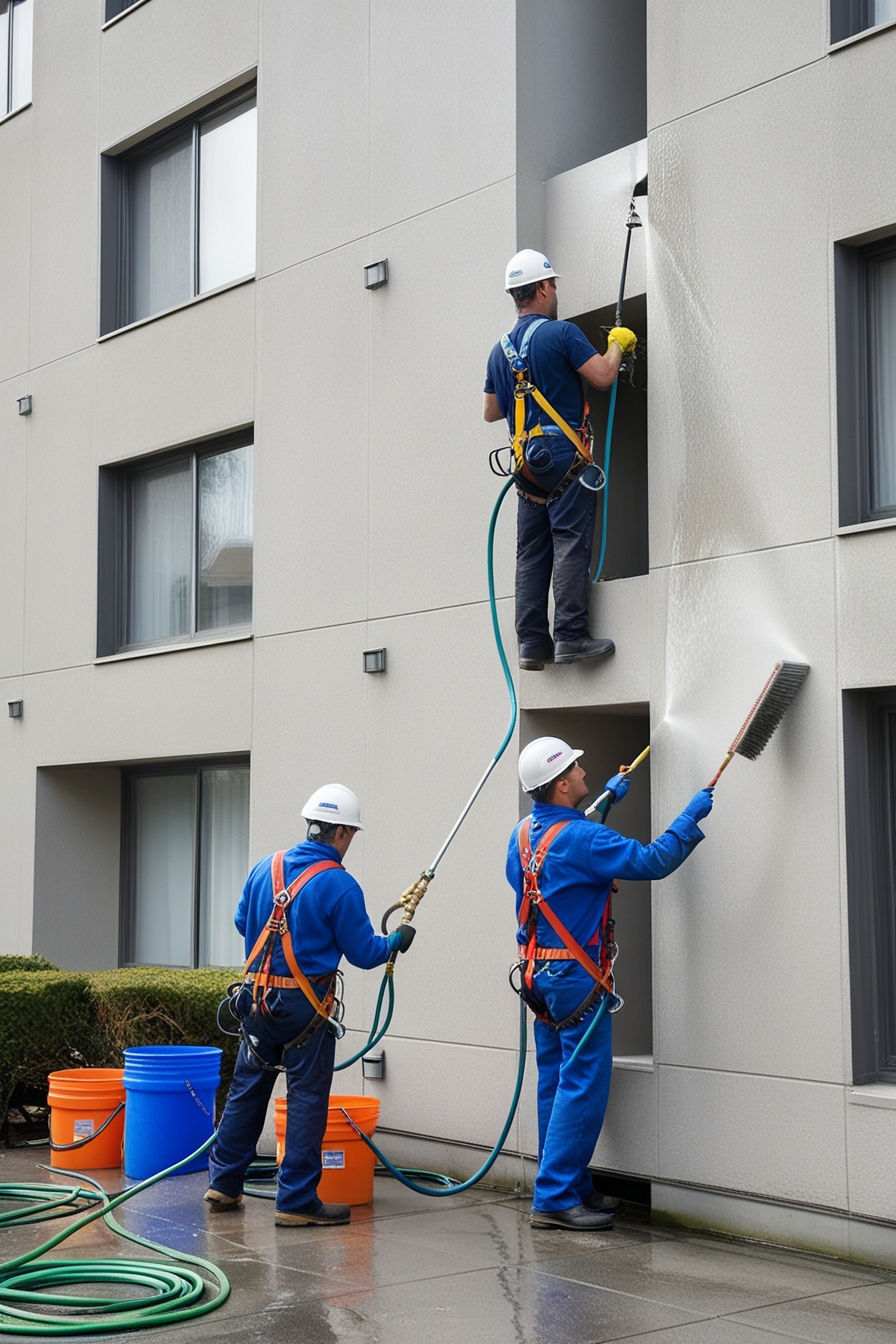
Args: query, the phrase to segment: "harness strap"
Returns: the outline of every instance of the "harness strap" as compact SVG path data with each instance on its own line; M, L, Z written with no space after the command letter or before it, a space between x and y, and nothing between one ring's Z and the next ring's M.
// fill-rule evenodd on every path
M286 917L287 910L293 899L311 879L323 871L343 868L336 860L323 860L309 866L288 887L284 887L284 851L279 851L272 856L271 870L273 894L273 905L271 917L263 928L246 961L244 976L253 986L253 1005L263 1001L269 988L299 988L319 1016L328 1020L335 1001L335 974L329 977L330 983L323 999L319 999L310 982L300 968L296 959ZM284 956L294 984L283 984L289 977L277 977L270 974L275 940L279 936ZM260 957L260 966L252 972L253 964Z
M525 445L527 440L543 434L542 426L538 423L528 432L525 428L526 410L525 399L530 394L536 403L560 429L577 450L577 457L573 465L579 467L574 472L572 468L548 496L533 495L523 490L525 497L537 503L549 502L556 498L592 460L584 427L578 435L560 413L554 409L543 394L528 378L528 349L531 338L535 331L549 320L543 317L528 325L518 351L514 348L508 333L501 337L501 347L513 370L514 419L513 450L517 472L537 487L538 483L525 461Z

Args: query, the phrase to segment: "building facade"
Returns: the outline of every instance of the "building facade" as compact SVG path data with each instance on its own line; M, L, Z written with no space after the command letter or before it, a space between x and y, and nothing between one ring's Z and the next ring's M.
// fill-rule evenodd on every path
M777 659L810 663L808 682L761 760L731 764L695 857L663 884L624 884L616 903L622 1012L615 1020L614 1092L594 1166L649 1183L658 1215L896 1263L896 918L894 912L896 633L889 594L896 541L896 194L889 126L896 12L889 0L759 0L748 10L702 3L350 0L324 5L298 0L7 0L0 13L6 115L0 100L0 682L9 708L0 743L3 951L41 952L63 967L234 964L240 952L230 921L247 864L301 837L300 807L316 784L338 778L361 795L366 831L348 857L376 918L432 860L502 736L508 710L486 602L485 539L498 486L486 461L504 432L480 419L487 350L513 322L502 273L518 246L543 247L560 273L560 309L598 343L615 307L632 187L649 173L632 242L623 319L643 337L632 383L621 386L613 445L605 580L593 587L592 633L616 640L612 659L519 674L519 742L554 731L580 744L594 789L650 741L653 753L610 823L647 840L710 778ZM510 749L453 843L416 917L419 938L396 972L397 1005L382 1083L347 1072L345 1090L376 1089L394 1154L472 1171L499 1131L516 1076L517 1004L506 983L515 932L503 856L521 805ZM536 1144L532 1070L499 1173L526 1182ZM498 613L512 650L513 508L505 505L497 528ZM378 977L348 971L346 1053L357 1048L376 1001ZM608 398L591 395L597 444L602 442ZM365 673L363 652L386 649L386 673Z

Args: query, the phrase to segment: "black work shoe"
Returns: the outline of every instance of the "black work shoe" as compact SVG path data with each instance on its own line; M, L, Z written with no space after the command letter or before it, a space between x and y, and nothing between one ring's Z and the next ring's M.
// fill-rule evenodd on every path
M554 661L553 649L545 652L521 644L519 651L519 666L521 670L539 671L543 669L546 663L550 663Z
M580 660L599 658L615 652L615 645L613 641L608 639L598 639L584 638L580 640L565 642L559 642L555 643L554 662L560 664L569 663Z
M621 1206L622 1201L618 1198L603 1194L595 1190L585 1196L583 1200L583 1206L594 1212L599 1212L614 1215Z
M531 1209L530 1221L532 1228L552 1228L556 1227L582 1231L593 1231L611 1229L613 1225L613 1214L590 1210L584 1203L571 1208L557 1211L542 1211Z
M351 1215L350 1205L327 1204L320 1202L315 1212L290 1212L275 1210L275 1226L332 1226L349 1223Z

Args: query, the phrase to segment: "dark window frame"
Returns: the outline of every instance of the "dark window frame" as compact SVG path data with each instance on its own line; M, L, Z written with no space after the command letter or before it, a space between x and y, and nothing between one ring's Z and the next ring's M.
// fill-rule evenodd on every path
M97 657L101 658L159 648L188 647L192 644L231 638L241 632L251 634L254 622L197 630L199 567L198 553L199 541L198 481L200 459L243 447L255 447L254 426L247 426L224 435L188 444L159 453L100 468L98 509L99 521L97 615ZM191 625L190 634L127 644L128 622L127 598L130 576L129 500L128 489L130 481L141 472L186 460L192 462Z
M896 686L871 690L843 691L844 748L852 1055L853 1084L896 1083Z
M215 290L199 291L199 159L198 146L202 125L241 103L257 99L257 80L253 81L208 104L119 154L101 155L101 183L100 336L107 335L142 321L149 321ZM130 166L145 157L184 137L189 130L192 137L192 294L172 309L164 309L140 318L131 317L132 296L131 292L128 216L128 179ZM244 282L257 273L253 271L227 282L227 286Z
M188 969L199 968L200 922L202 806L202 771L241 768L250 770L250 799L251 795L251 761L248 753L220 757L208 757L182 761L156 762L150 765L123 768L122 773L122 809L119 926L119 966L123 968L145 964L130 959L135 927L136 867L136 793L133 782L138 778L195 775L196 781L194 828L193 887L191 914L191 937L192 964Z
M865 243L836 243L834 258L836 325L837 418L839 474L839 522L841 527L896 517L896 507L872 508L870 477L874 429L871 393L871 371L869 355L872 316L870 273L875 261L896 258L896 233Z

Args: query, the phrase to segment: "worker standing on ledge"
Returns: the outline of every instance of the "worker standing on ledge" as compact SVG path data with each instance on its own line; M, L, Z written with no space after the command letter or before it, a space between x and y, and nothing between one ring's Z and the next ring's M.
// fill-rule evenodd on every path
M234 919L245 940L247 959L243 982L232 1005L241 1023L241 1040L230 1091L209 1159L209 1188L204 1195L213 1212L229 1211L241 1205L244 1176L255 1155L277 1073L287 1073L287 1125L284 1157L279 1169L274 1223L282 1226L335 1225L350 1222L350 1206L324 1204L317 1195L337 1035L342 1033L336 987L337 968L343 954L352 964L367 970L410 948L416 930L405 924L386 938L374 934L359 885L341 864L355 833L362 829L358 797L346 787L335 783L315 791L301 813L308 823L306 842L262 860L250 872Z
M512 832L505 873L516 894L522 996L537 1014L535 1037L538 1078L538 1165L531 1215L532 1226L595 1230L610 1227L619 1204L594 1191L588 1168L600 1133L609 1096L612 1066L612 1017L606 1011L580 1052L572 1058L604 997L613 992L612 963L615 948L605 912L614 879L644 880L665 878L680 866L704 837L697 824L712 809L712 788L701 789L661 837L646 846L594 823L576 810L588 793L579 759L583 753L557 738L544 736L525 747L519 758L520 785L534 800L533 812ZM622 772L606 784L617 802L624 797L630 783Z
M518 505L516 585L516 628L519 644L519 668L540 671L547 662L566 663L603 656L614 652L613 640L591 638L589 628L589 576L596 507L596 490L575 483L588 462L558 422L530 395L526 397L525 450L517 477ZM582 378L601 390L612 386L624 353L633 348L638 338L628 328L616 327L609 332L607 354L599 354L576 325L558 319L557 274L544 254L527 248L509 260L504 287L516 305L517 321L511 332L495 345L489 357L484 392L484 419L490 423L506 418L514 435L514 359L520 359L528 370L528 379L572 430L581 437L586 414ZM553 641L548 622L548 596L552 574L555 606Z

